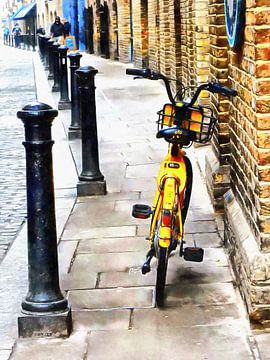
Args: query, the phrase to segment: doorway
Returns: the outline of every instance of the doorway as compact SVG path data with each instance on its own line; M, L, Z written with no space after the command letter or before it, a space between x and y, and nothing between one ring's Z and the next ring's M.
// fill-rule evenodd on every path
M111 57L110 56L109 41L109 11L108 6L106 2L105 1L103 6L101 4L99 14L100 12L100 46L101 56L107 58Z
M85 30L86 48L87 50L90 54L94 53L94 41L93 37L94 33L94 24L93 11L93 7L91 6L85 9Z

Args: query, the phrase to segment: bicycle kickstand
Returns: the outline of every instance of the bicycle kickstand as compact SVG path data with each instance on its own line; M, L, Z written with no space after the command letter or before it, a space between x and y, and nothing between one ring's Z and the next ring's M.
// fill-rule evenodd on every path
M151 248L148 252L146 256L146 260L144 264L143 263L141 270L143 275L144 274L145 274L151 271L150 263L155 253L155 252L154 248Z

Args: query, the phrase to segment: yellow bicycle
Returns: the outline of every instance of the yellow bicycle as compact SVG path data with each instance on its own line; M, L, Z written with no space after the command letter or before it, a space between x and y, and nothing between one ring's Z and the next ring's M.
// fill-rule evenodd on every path
M192 247L184 247L185 242L183 238L184 232L184 225L189 207L193 178L192 165L183 148L191 146L193 142L206 143L211 139L216 121L211 108L200 106L196 102L202 90L229 96L236 96L237 92L219 83L206 83L199 86L190 100L184 100L187 88L180 86L180 90L173 97L170 85L170 79L163 75L150 69L127 69L125 74L135 76L135 78L144 78L154 80L163 80L165 84L170 103L166 103L162 110L158 111L158 127L157 138L163 138L169 143L168 152L161 164L157 179L157 190L153 206L138 204L134 205L132 211L132 217L144 219L151 217L150 234L150 249L146 256L146 260L142 267L142 273L146 274L151 270L150 263L153 257L157 257L156 296L156 304L160 307L164 306L164 301L166 278L168 259L171 252L175 250L178 244L180 245L179 255L188 261L203 262L204 250L196 246Z

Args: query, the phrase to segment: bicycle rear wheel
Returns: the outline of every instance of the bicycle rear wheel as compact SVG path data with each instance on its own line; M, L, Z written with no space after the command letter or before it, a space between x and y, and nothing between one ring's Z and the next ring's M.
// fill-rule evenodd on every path
M157 266L156 287L156 303L158 307L163 307L164 305L165 288L168 260L168 248L165 248L159 247L158 266Z

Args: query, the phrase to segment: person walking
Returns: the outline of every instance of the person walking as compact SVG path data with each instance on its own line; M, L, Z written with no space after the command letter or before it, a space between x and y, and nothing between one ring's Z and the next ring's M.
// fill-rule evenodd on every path
M64 30L64 38L65 38L70 35L71 27L71 26L68 20L64 19L61 21L63 22Z
M51 26L50 30L51 34L51 38L52 37L58 42L60 42L61 38L64 34L64 25L61 23L59 15L55 17L55 21Z
M20 38L22 31L18 23L16 23L12 31L13 36L14 34L15 43L15 47L18 48L20 44Z
M7 44L8 40L8 37L10 33L9 29L6 25L3 30L4 40L4 44Z

